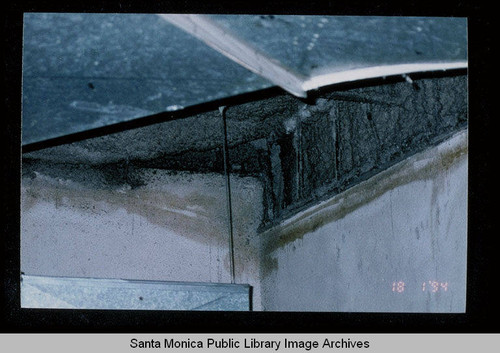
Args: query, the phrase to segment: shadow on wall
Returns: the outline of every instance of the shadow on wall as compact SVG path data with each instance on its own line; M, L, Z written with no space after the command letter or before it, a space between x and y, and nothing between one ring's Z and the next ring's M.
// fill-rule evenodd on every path
M413 84L395 80L382 85L345 88L319 92L313 105L284 94L227 109L230 170L232 189L237 282L253 286L255 310L383 311L462 311L465 297L461 290L465 275L466 160L466 134L467 120L467 76L413 79ZM184 119L23 154L21 263L24 273L57 276L117 278L211 282L229 282L227 195L223 172L221 118L218 112L208 112ZM402 293L392 290L391 284L405 282L405 295L429 282L448 283L446 288L435 294L421 289L427 301L416 300L413 306L399 297L386 297ZM355 299L359 293L373 293L374 299L356 306ZM377 301L400 303L388 308ZM457 273L448 273L446 269L456 265ZM423 268L421 278L411 269Z
M465 312L466 294L467 196L467 131L463 131L439 145L411 157L334 197L304 211L263 233L263 242L261 260L263 305L265 310L280 311L404 312Z

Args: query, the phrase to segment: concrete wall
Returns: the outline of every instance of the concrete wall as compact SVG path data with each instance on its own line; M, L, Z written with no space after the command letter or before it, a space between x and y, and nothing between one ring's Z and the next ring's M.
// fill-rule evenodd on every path
M463 130L437 146L415 155L333 197L305 210L262 233L258 232L264 210L262 184L256 178L231 176L234 218L236 282L253 285L254 310L330 311L463 312L465 308L467 185L467 131ZM141 179L140 185L110 183L101 169L66 164L52 167L50 175L44 174L42 168L33 168L23 177L22 196L21 270L32 275L230 283L225 178L219 174L174 173L152 168L135 169L129 172L128 179Z
M237 282L254 286L254 308L270 310L383 311L462 311L464 303L465 260L467 85L467 76L459 73L451 76L413 77L413 83L394 78L382 84L350 85L320 92L308 102L283 94L228 107L226 111L229 151L229 165L232 187ZM23 154L21 262L24 273L42 275L212 282L229 282L228 231L224 169L222 119L218 111L209 111L181 119L85 140ZM439 290L429 292L433 284L437 281Z
M344 192L291 218L263 234L265 241L262 250L262 285L264 310L275 311L420 312L465 312L467 221L467 134L465 130L436 147L411 157Z
M186 173L172 174L165 171L153 169L138 170L145 185L135 188L125 185L110 187L99 182L101 176L95 170L80 170L80 183L67 178L68 170L58 178L35 172L29 177L22 178L21 269L25 274L34 275L176 281L230 283L228 233L225 177L215 174L192 174ZM260 309L260 293L257 228L260 220L262 191L260 186L253 178L233 178L234 232L236 283L245 283L253 286L255 310Z
M417 152L443 141L455 132L467 127L467 75L460 74L447 77L413 77L412 85L401 78L388 79L381 84L340 87L320 92L308 103L289 95L283 94L228 107L226 111L229 152L229 169L232 174L259 178L264 188L264 210L262 228L274 225L303 209L346 189ZM209 111L185 118L45 149L23 155L23 169L41 169L51 176L54 163L93 165L114 182L120 177L132 187L143 184L140 175L133 180L126 172L136 168L152 168L203 173L223 173L222 134L222 120L218 111Z

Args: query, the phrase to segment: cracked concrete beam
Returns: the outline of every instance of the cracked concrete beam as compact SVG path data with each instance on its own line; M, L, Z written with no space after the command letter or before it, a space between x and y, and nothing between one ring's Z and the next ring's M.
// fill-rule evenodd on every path
M457 75L448 77L426 78L414 78L412 84L404 80L363 87L347 87L341 90L320 92L314 104L307 104L296 98L286 94L227 108L227 114L230 168L231 173L260 178L264 191L264 225L276 223L324 197L342 191L374 174L415 153L438 143L451 134L467 127L467 75ZM222 124L219 113L214 111L179 120L56 147L23 155L23 172L27 174L42 169L55 175L61 171L82 179L86 174L79 171L84 167L103 171L103 183L114 184L128 183L133 187L142 184L138 171L143 168L155 168L181 171L222 173Z

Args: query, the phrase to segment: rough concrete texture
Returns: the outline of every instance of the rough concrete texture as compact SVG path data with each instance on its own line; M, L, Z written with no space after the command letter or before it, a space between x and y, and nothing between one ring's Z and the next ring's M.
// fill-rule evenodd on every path
M409 158L346 191L303 212L264 233L265 243L262 248L262 286L264 309L274 311L417 312L465 312L467 221L467 132L463 131L436 147Z
M435 247L440 244L436 237L462 237L464 196L456 190L465 190L466 176L464 166L449 168L447 160L438 153L433 158L444 163L444 171L438 168L424 178L409 167L403 179L377 177L386 169L444 141L467 127L467 77L461 74L433 78L413 77L413 84L404 80L388 80L386 84L351 86L318 92L315 98L307 102L288 95L281 95L226 108L232 193L237 282L254 286L254 309L260 309L260 280L266 289L263 305L267 310L370 310L376 302L362 304L356 309L348 298L358 291L367 291L358 279L376 287L366 266L371 265L373 271L384 271L384 281L396 281L396 273L387 269L398 266L408 274L414 260L420 264L420 254L431 249L435 252L426 271L448 263L450 254L464 261L462 242L455 252ZM219 282L229 282L228 231L223 155L223 124L218 110L183 119L23 154L22 247L22 269L28 274ZM316 205L337 195L342 198L374 175L379 182L358 191L360 201L351 205L342 202L334 216L312 218L313 224L299 222L276 239L259 233L291 221ZM382 245L400 254L415 248L420 249L400 267L401 256L386 262L375 255L372 263L366 258L366 241L378 243L371 248L375 254L387 254ZM463 296L456 294L453 303L428 299L429 310L462 310ZM408 220L417 239L409 240L401 213L414 209L421 210ZM311 290L321 281L326 282L317 295L319 306L310 306ZM400 303L386 310L421 310L423 304L418 300L413 308ZM336 285L345 284L350 275L358 276L348 287L355 291L343 291ZM463 277L440 279L436 271L435 280L447 280L459 289ZM453 202L460 217L450 217ZM449 234L441 229L438 223L452 227ZM387 234L399 239L388 245ZM335 252L342 255L337 262L331 262ZM319 271L317 263L329 264ZM437 212L424 214L426 208ZM402 228L392 234L393 226ZM338 300L330 301L332 292ZM388 213L392 203L393 216ZM294 254L293 247L302 249Z
M266 228L325 198L342 191L397 162L417 152L441 142L455 132L467 126L467 76L459 75L450 77L414 78L412 82L392 80L384 84L361 87L347 87L333 91L319 92L312 105L287 94L227 108L230 173L258 177L264 185L264 211L261 227ZM201 172L223 172L223 134L222 121L218 112L208 112L184 119L105 136L25 154L23 160L26 171L36 168L52 169L55 164L91 165L95 168L110 171L115 179L119 174L125 179L128 170L135 168L152 168ZM128 180L133 185L140 184L141 180Z
M279 187L272 195L269 203L274 205L272 218L264 220L272 224L291 216L300 210L330 195L340 192L397 162L415 153L438 143L467 124L467 93L465 77L454 77L445 79L423 80L385 85L359 88L325 94L318 98L313 106L301 106L293 122L287 121L292 128L284 135L279 136L273 140L272 145L280 148L280 160L271 159L271 168L277 168L281 164L281 170L289 170L289 175L281 174L281 180L275 179L281 173L273 173L268 176L268 182Z
M231 281L229 267L228 225L225 186L225 181L222 175L174 174L155 169L135 170L145 184L133 189L127 183L111 186L100 181L102 176L93 169L79 170L79 174L88 178L86 183L71 180L59 169L60 177L51 177L35 171L31 177L22 178L21 269L24 273L32 275L107 278L227 283ZM234 236L236 283L247 283L253 286L255 308L259 309L260 295L257 228L260 220L262 191L260 186L253 178L235 178L233 197L235 226Z

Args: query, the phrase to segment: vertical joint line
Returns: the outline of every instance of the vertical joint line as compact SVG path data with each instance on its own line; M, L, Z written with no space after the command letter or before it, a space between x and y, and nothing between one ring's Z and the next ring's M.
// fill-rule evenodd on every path
M297 170L296 169L297 187L297 200L301 199L304 193L303 190L303 184L302 168L303 164L302 155L302 130L301 132L302 126L302 120L299 116L298 120L297 127L295 135L297 140L296 162L296 166Z
M334 122L334 126L335 142L334 140L335 148L334 146L335 154L335 180L338 187L339 185L339 177L340 155L340 141L339 143L340 135L340 116L339 111L338 104L336 104L337 106L335 111Z
M223 151L224 171L226 178L226 186L227 208L228 217L229 243L229 255L230 263L231 283L234 284L235 282L234 247L233 226L232 207L231 190L229 170L228 145L227 131L226 114L226 106L220 106L219 110L221 114L223 125L223 136L224 134Z

